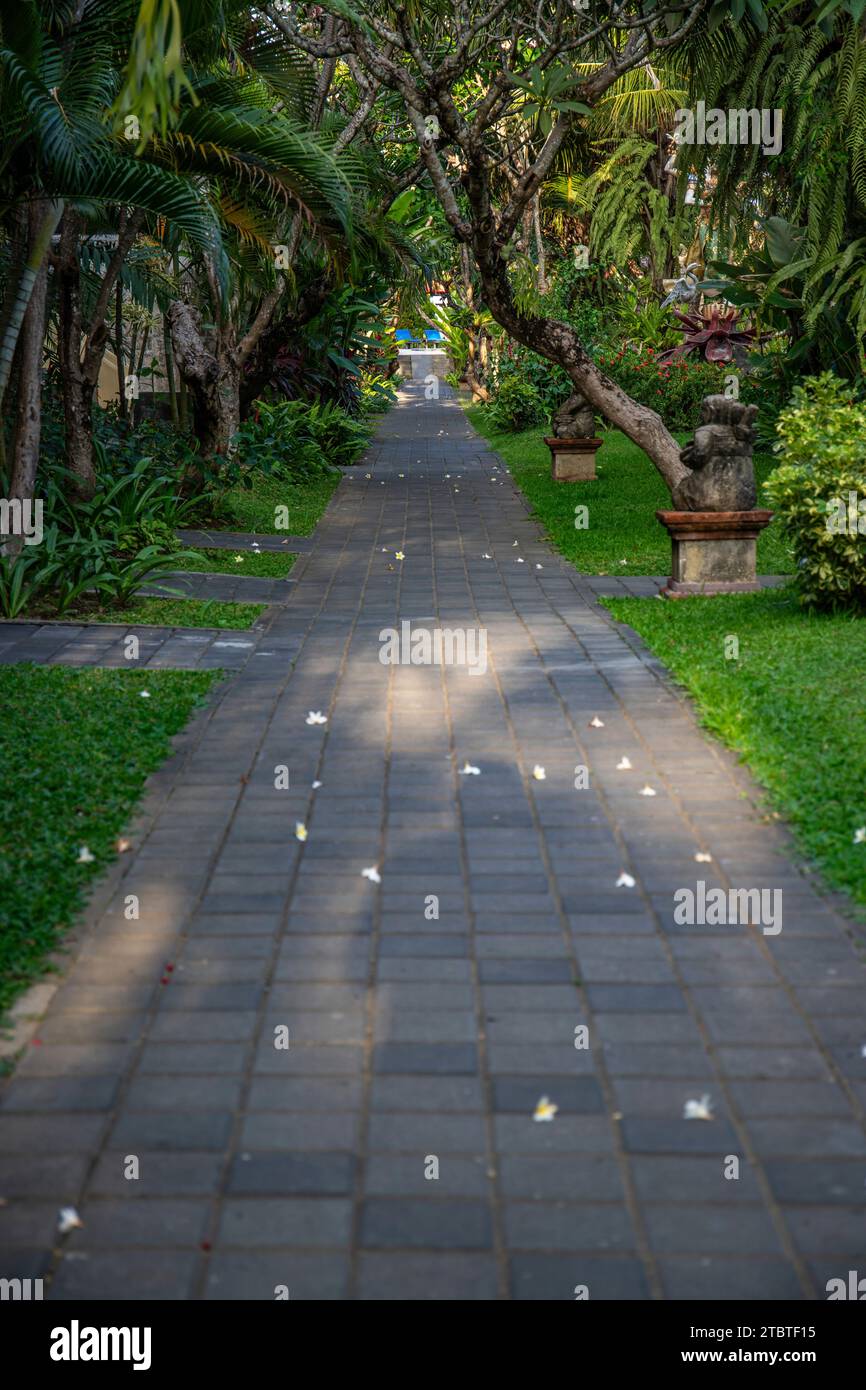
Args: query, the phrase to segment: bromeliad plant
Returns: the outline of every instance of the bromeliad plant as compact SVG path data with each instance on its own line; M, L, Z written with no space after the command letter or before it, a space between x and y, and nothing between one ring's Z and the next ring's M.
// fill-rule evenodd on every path
M733 361L735 347L756 348L771 335L761 333L753 328L741 326L739 310L735 309L726 310L719 306L684 313L674 310L674 315L684 327L684 341L658 356L658 361L663 364L672 362L696 352L709 362L723 363Z

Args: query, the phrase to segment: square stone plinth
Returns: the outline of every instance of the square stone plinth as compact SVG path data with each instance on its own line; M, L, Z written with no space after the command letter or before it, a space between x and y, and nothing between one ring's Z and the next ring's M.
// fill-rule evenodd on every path
M544 439L551 451L551 476L556 481L590 481L596 479L596 453L604 441L597 438L554 438Z
M743 512L657 512L656 516L670 533L672 545L671 579L661 593L670 598L727 593L753 592L759 588L756 572L756 537L772 518L772 511L755 509Z

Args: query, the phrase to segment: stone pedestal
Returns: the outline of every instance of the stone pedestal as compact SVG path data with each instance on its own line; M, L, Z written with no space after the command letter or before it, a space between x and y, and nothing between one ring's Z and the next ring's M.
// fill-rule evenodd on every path
M671 578L661 592L666 598L677 598L699 595L752 592L760 588L756 575L756 543L758 535L770 522L773 512L754 508L748 511L708 512L658 511L655 515L670 533L672 545L672 563Z
M595 463L597 450L602 446L603 440L599 438L581 437L570 438L546 437L545 442L551 450L551 476L556 481L588 481L596 479L596 468Z

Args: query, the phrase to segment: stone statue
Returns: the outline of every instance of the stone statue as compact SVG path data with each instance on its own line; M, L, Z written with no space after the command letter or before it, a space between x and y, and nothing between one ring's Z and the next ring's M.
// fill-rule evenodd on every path
M590 404L580 392L575 389L554 414L552 424L554 438L592 438L595 434L595 414Z
M754 437L753 424L758 412L757 405L747 405L720 395L704 397L701 410L701 425L696 429L694 439L684 446L680 454L681 462L692 471L672 492L673 505L680 511L710 512L749 511L755 508L757 497L752 456Z

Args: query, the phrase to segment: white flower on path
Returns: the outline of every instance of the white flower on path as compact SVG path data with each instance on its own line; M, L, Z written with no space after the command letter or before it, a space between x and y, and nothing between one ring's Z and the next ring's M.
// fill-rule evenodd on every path
M295 836L297 840L303 843L308 839L308 831L306 825L302 822L297 822L295 828Z
M493 559L491 555L487 553L483 553L481 557L483 559L488 560Z
M633 876L624 871L621 873L616 881L616 887L634 888L636 882Z
M533 768L533 776L535 780L546 780L546 772L544 766L536 764Z
M360 875L375 884L381 883L381 876L378 870L374 865L363 869Z
M640 795L648 797L653 797L657 794L654 788L647 784L640 790Z
M524 559L521 557L517 557L517 563L525 563Z
M559 1107L546 1096L542 1096L537 1103L533 1116L533 1120L537 1122L549 1122L553 1120L557 1112Z
M616 766L616 770L632 770L632 765L629 758L624 755Z
M866 843L866 825L855 829L853 840L854 844Z
M319 788L324 784L319 780L315 780L311 785L312 789L317 789Z
M77 858L77 862L83 864L88 864L94 862L95 857L87 846L82 846L79 850Z
M115 847L118 853L124 853L128 851L132 848L132 840L125 838L120 838L115 842Z
M61 1208L58 1213L58 1219L57 1230L60 1235L66 1235L73 1230L77 1228L83 1228L84 1224L80 1218L75 1208L70 1206Z
M395 551L395 558L401 561L405 559L405 554L401 551Z
M543 569L543 568L542 564L538 563L536 563L535 568L539 570Z
M596 728L601 728L605 727L603 722L597 717L599 716L594 716L592 720L589 723L589 727Z
M471 764L467 761L459 771L461 775L480 775L480 768Z
M310 711L306 719L305 723L310 726L315 725L324 725L327 721L327 716L323 715L320 711Z
M714 1118L710 1095L706 1094L699 1099L689 1099L684 1103L683 1118L689 1120L704 1120L708 1121Z
M519 543L517 539L512 542L512 547L516 547Z
M702 863L708 863L712 862L712 855L709 853L700 851L695 853L694 858L695 862Z

